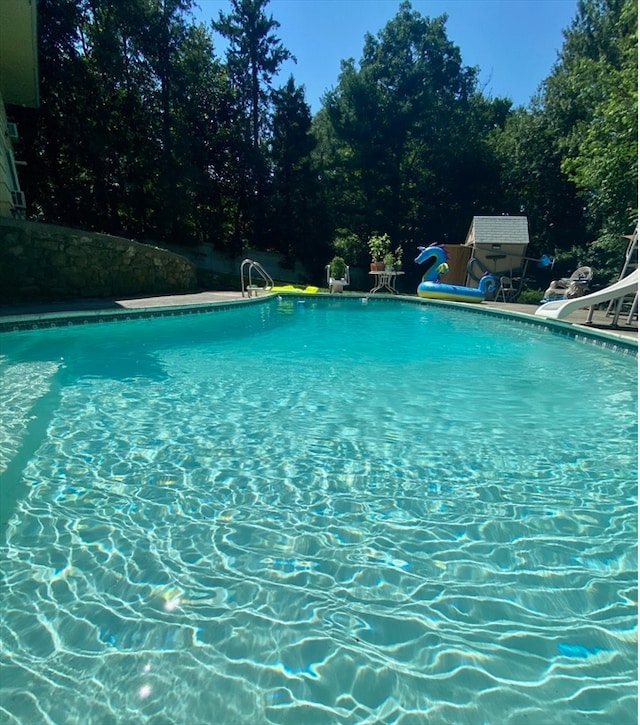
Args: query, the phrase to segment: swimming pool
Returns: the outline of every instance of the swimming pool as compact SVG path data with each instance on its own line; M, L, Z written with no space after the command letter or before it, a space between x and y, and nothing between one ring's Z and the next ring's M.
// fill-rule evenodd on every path
M212 313L6 334L3 338L0 461L3 506L0 719L9 723L155 724L266 723L633 723L637 710L637 362L635 357L552 334L547 328L455 309L382 300L285 299Z

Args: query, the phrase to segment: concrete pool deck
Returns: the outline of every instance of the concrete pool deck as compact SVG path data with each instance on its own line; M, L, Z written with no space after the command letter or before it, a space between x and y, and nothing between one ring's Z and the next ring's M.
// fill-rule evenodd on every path
M35 321L68 315L72 316L113 311L132 311L146 309L208 305L215 303L222 303L248 301L239 291L207 291L197 293L121 299L98 299L48 303L38 303L0 306L0 323ZM612 327L611 322L612 318L606 315L606 309L603 305L603 309L595 309L591 324L586 324L588 309L581 309L574 312L563 322L586 329L598 330L613 336L637 342L638 332L637 316L628 324L626 314L621 315L617 327ZM533 317L539 322L543 318L535 317L536 305L526 305L511 303L491 302L481 303L487 307ZM367 293L348 292L345 296L368 296Z

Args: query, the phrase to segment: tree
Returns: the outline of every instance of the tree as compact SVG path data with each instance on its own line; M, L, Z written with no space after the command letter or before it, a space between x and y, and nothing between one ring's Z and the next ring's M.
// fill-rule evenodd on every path
M311 154L316 143L311 133L311 118L310 109L304 98L304 88L295 86L294 78L290 77L283 88L274 92L273 97L274 110L270 151L271 172L267 199L268 217L267 224L269 245L281 252L291 261L299 260L311 267L319 265L328 252L327 246L322 244L326 233L318 179L312 167Z
M233 132L237 120L233 94L224 66L215 58L212 39L205 26L189 26L181 45L172 71L174 79L173 100L171 110L176 198L181 202L175 206L176 223L187 239L199 242L214 241L221 247L227 246L228 215L233 206L233 198L237 183L234 159L234 153L238 145Z
M235 92L238 111L234 127L238 135L237 162L239 171L232 239L232 252L239 253L245 243L259 245L258 230L262 225L266 211L264 207L268 170L268 161L263 143L267 135L271 118L271 82L281 64L292 56L272 32L280 26L271 16L267 17L264 11L269 0L231 0L231 11L228 15L220 12L218 21L212 22L212 27L230 42L227 52L227 67L230 79Z
M283 62L293 57L273 33L280 25L272 16L267 17L264 12L269 0L231 0L231 13L225 14L220 11L218 21L213 22L214 29L228 39L227 63L230 76L239 94L240 101L247 110L250 121L250 134L253 147L258 148L260 141L268 127L269 105L270 97L269 90L272 79Z
M497 178L497 169L490 147L486 144L487 126L504 122L508 102L488 102L476 91L477 69L463 66L459 50L446 36L446 15L430 20L413 11L409 2L402 3L396 16L375 37L367 34L359 67L352 60L344 61L337 87L325 96L321 113L315 126L319 135L319 151L328 166L325 176L335 208L335 228L349 229L365 240L373 232L388 232L394 240L414 244L436 240L461 240L472 214L487 204L492 195L486 180Z
M39 49L43 106L26 118L25 131L32 137L25 145L29 163L24 176L25 185L46 219L143 239L188 243L214 238L224 244L237 183L235 155L238 145L232 132L237 126L231 86L224 68L215 58L212 40L206 28L188 23L189 0L43 0L38 5L40 33Z
M562 154L553 131L541 109L525 109L521 107L510 114L502 128L497 128L490 136L489 142L493 148L500 165L500 173L497 185L502 197L500 209L501 213L527 215L531 236L531 245L528 251L529 255L554 254L575 244L576 240L584 239L586 232L583 204L578 195L576 186L561 170Z
M576 185L584 201L592 235L625 231L637 221L638 128L637 3L633 0L580 0L576 18L567 32L559 61L544 86L543 100L545 117L557 139L556 144L562 153L561 169Z

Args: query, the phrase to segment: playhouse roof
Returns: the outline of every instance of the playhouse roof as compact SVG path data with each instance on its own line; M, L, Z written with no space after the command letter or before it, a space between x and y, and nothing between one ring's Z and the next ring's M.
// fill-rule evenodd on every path
M465 245L497 244L504 245L512 244L525 245L529 244L528 222L526 216L474 216L465 241Z

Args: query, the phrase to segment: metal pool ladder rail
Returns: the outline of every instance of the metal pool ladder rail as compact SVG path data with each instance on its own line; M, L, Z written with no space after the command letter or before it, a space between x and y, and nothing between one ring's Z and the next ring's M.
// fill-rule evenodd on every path
M273 280L260 263L254 260L248 258L243 260L240 270L242 296L245 297L245 291L248 297L257 296L259 290L269 291L274 285ZM255 284L251 273L257 273L264 283L264 286Z

